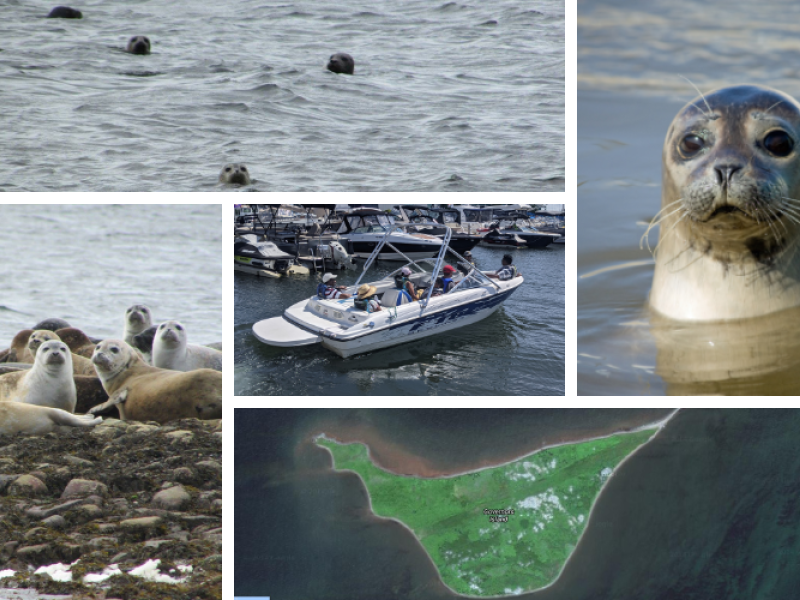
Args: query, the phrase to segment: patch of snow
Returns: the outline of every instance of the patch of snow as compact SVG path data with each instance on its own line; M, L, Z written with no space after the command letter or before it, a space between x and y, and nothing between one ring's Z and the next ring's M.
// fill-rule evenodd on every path
M159 583L183 583L187 578L173 577L167 574L162 573L157 570L160 563L160 559L148 559L145 563L127 572L133 576L141 577L146 580ZM179 565L178 567L182 572L187 570L185 565L183 569ZM188 567L189 572L192 567Z
M555 469L557 464L555 457L551 462L550 461L549 467L551 470Z
M611 475L613 473L613 469L609 467L605 467L600 473L600 476L601 482L605 482Z
M14 571L10 569L6 569L8 570L4 570L0 571L0 579L8 577L11 577L15 575L15 571Z
M60 563L54 563L56 564L40 566L33 574L46 574L50 576L52 580L60 582L67 582L72 581L72 577L71 568L75 563L68 565Z
M104 568L105 569L100 573L87 573L83 578L83 583L99 583L104 581L112 576L122 574L122 571L119 569L117 564L112 564Z
M578 515L577 519L579 523L583 523L585 519L584 515L580 514L582 515Z

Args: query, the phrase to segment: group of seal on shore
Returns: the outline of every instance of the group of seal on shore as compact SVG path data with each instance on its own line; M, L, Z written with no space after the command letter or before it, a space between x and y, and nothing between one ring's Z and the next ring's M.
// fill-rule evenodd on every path
M148 365L142 354L127 343L152 328L152 317L148 307L136 304L125 311L125 340L96 340L60 319L49 319L16 334L10 348L0 353L4 373L0 374L0 434L45 433L59 426L92 426L103 420L93 414L117 409L122 419L166 421L182 418L216 419L222 416L222 370L221 352L205 347L187 344L186 330L178 321L167 321L154 330L163 330L161 335L153 335L149 348L173 366L169 368ZM92 411L90 415L72 414L76 411Z
M717 90L691 101L677 115L670 126L663 147L662 207L653 223L661 226L649 305L659 313L676 320L707 321L753 318L800 305L800 151L800 104L787 94L762 86L742 85Z

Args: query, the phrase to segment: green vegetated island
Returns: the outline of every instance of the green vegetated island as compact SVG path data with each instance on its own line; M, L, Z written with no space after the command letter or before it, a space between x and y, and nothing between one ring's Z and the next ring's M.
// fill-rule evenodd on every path
M460 594L479 596L515 595L541 588L555 580L574 549L586 525L591 508L605 482L622 460L654 435L653 429L545 449L507 464L457 476L441 478L421 478L397 475L380 469L372 461L362 443L341 444L323 436L316 437L316 444L331 450L336 470L352 470L362 477L371 498L373 512L378 516L396 519L413 531L431 557L446 585Z

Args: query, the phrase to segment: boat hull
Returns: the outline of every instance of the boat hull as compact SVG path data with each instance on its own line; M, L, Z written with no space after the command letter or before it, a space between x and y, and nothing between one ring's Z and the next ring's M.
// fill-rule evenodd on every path
M377 326L374 331L363 332L369 326L369 320L353 331L338 334L318 330L322 345L343 358L411 342L472 324L484 319L494 313L524 280L520 277L510 283L504 282L504 289L478 299L441 307L437 310L425 311L421 304L416 303L399 307L406 314L397 322L388 326ZM375 321L385 317L384 313L375 316ZM286 312L284 317L292 320Z

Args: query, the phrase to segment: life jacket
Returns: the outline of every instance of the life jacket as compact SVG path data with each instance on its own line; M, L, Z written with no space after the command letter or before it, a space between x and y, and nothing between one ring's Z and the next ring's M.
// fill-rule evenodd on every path
M405 285L408 281L406 277L401 275L397 275L396 277L395 275L395 283L396 289L402 290L405 289Z
M443 288L443 292L445 293L449 292L450 288L451 287L453 283L452 278L442 278Z
M370 304L370 301L376 299L374 295L372 296L361 299L354 299L354 304L355 308L371 313L372 311Z
M317 288L317 295L319 299L325 299L326 285L325 283L320 283Z

